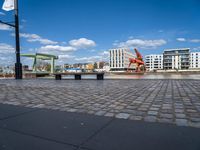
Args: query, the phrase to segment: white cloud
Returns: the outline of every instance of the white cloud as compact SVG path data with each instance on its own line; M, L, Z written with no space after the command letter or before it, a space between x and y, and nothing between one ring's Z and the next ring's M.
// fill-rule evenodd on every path
M98 56L94 56L84 57L76 58L73 60L80 62L84 62L82 63L86 62L90 63L102 61L107 61L108 59L108 57L105 57L101 55L96 55Z
M15 52L15 48L14 48L10 45L4 43L0 43L0 52L1 54L14 53Z
M182 38L178 38L175 40L182 42L187 42L196 43L200 43L200 39L188 39Z
M70 46L66 46L52 45L45 45L47 46L43 46L38 50L43 51L49 51L47 52L54 51L69 52L75 51L77 49L75 48Z
M75 61L82 62L94 62L98 61L102 59L102 56L89 56L91 57L87 57L75 58Z
M40 38L40 36L36 34L32 34L20 33L20 37L31 39L36 39Z
M0 30L8 31L12 30L12 27L11 27L7 25L1 24L0 22Z
M13 55L14 56L10 55L0 55L0 65L3 66L9 66L9 65L13 66L15 62L15 56Z
M189 40L189 42L196 43L200 43L200 39L193 39Z
M177 38L176 40L180 42L186 42L186 39L184 38Z
M64 55L59 55L58 58L60 58L56 61L57 63L58 64L63 64L68 62L75 58L76 57L72 55L62 54Z
M134 47L146 49L151 48L157 48L157 47L165 45L167 43L166 41L162 39L156 40L150 40L134 39L129 39L131 40L127 40L126 42L115 43L112 45L119 47L130 47L130 48Z
M0 12L0 16L4 16L5 14L6 13Z
M109 55L109 51L104 51L98 54L102 55L100 56L108 56Z
M52 54L57 55L61 55L60 58L66 57L65 58L69 56L65 54L71 52L73 52L80 49L84 49L87 48L92 47L96 44L95 43L94 41L83 38L79 38L81 39L75 40L77 39L69 41L69 45L62 45L66 43L61 42L61 45L53 45L51 44L43 46L36 50L36 51L44 53ZM31 35L23 34L25 35L21 35L24 36L24 37L32 40L38 39L38 35L33 34Z
M91 49L91 50L88 51L90 52L96 52L96 50L95 49Z
M73 47L80 49L84 49L92 47L95 47L96 45L96 43L92 40L91 40L84 38L79 38L81 39L76 39L69 41L69 44Z
M13 65L15 61L15 54L14 56L15 52L15 47L14 49L11 45L4 43L0 43L0 65L6 65L4 66L9 65Z
M60 60L61 59L71 59L75 57L76 56L68 55L64 54L66 55L60 55L58 56Z
M40 43L45 45L52 44L56 44L58 43L47 39L43 39L39 38L41 39L29 39L26 41L31 42L40 42Z
M200 47L196 47L191 50L195 51L200 51Z
M53 45L59 43L48 39L45 39L36 34L30 34L22 33L21 32L20 37L26 38L28 42L38 42L44 45L49 45L49 44Z

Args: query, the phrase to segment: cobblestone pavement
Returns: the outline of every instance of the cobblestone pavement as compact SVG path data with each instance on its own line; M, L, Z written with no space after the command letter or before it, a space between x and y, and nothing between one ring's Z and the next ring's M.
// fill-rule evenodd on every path
M0 80L0 103L6 104L19 105L27 107L32 107L52 109L56 110L72 112L87 113L102 116L114 117L118 118L134 120L141 120L151 122L171 123L180 126L185 126L200 127L200 80L147 80L143 79L139 80L105 80L101 81L93 80L83 80L79 81L73 80L63 80L59 81L53 80L24 80L20 81L12 80Z

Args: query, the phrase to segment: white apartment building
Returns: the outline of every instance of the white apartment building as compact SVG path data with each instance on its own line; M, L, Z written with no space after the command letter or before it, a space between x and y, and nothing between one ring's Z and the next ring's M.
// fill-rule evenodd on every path
M158 70L162 70L163 68L163 55L159 55L154 54L150 55L146 55L145 58L146 69L149 71Z
M168 49L164 50L163 57L163 69L166 70L174 70L185 69L189 69L190 65L190 49L188 48L182 48L178 49Z
M190 55L190 69L195 69L200 68L200 52L191 52Z
M110 67L110 71L126 71L128 68L129 62L129 58L135 58L135 55L129 50L131 49L125 48L119 48L117 49L111 49L109 50L110 54L110 63L109 61ZM136 68L135 64L132 64L129 69L132 70L130 69L134 70Z

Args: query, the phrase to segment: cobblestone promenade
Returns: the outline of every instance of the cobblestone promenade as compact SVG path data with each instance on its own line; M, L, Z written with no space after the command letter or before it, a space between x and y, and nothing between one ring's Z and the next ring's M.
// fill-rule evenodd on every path
M114 117L118 118L134 120L139 120L151 122L171 123L180 126L185 126L200 127L200 80L143 80L145 79L137 80L106 80L102 81L90 80L83 80L79 81L71 80L63 80L59 81L51 80L24 80L20 81L10 80L0 80L0 103L7 104L18 105L28 107L32 107L52 109L56 110L72 112L87 113L102 116Z

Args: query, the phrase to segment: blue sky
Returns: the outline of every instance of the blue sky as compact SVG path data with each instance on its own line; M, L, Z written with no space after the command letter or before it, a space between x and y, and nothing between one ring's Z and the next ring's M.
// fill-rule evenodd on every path
M22 53L31 53L40 52L58 55L60 56L58 63L61 64L65 63L88 62L103 60L108 59L108 49L119 47L128 47L132 48L137 47L143 55L152 54L161 54L163 49L187 47L191 48L191 51L200 51L200 16L200 0L170 0L166 1L162 0L59 0L55 1L27 0L19 0L20 16L20 25ZM6 26L0 25L0 64L11 64L15 61L14 50L14 31ZM9 21L13 19L13 12L6 12L0 9L0 20ZM30 63L30 60L22 58L23 63ZM3 4L3 0L0 0L0 7Z

